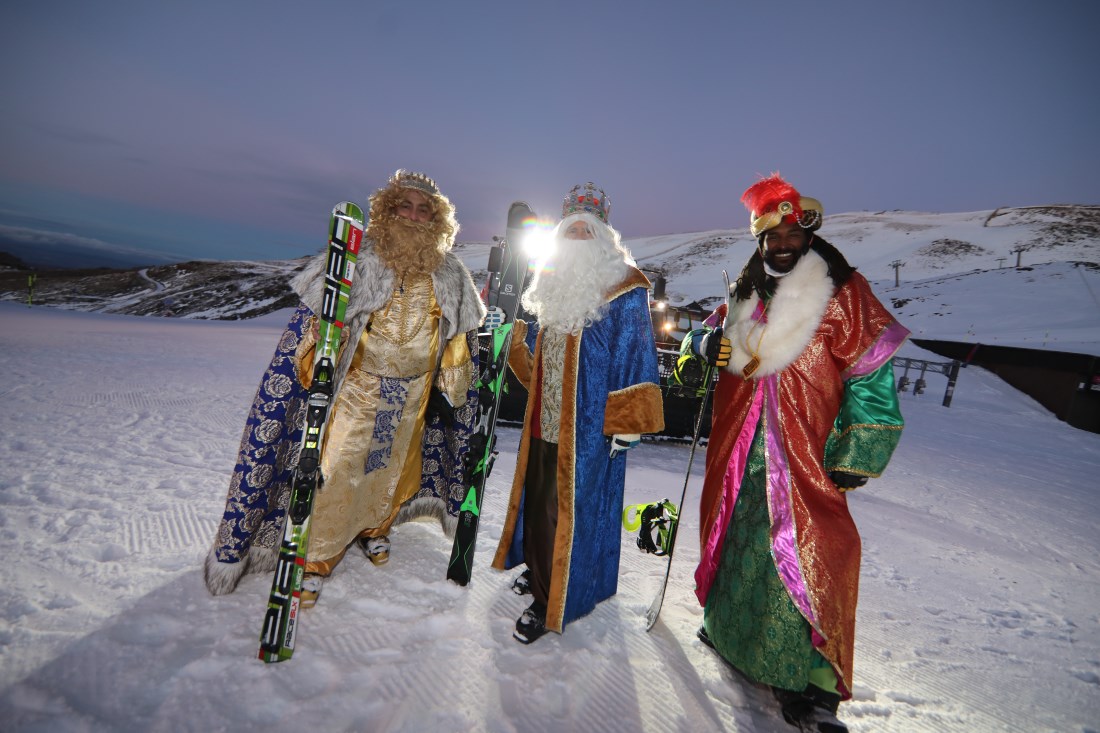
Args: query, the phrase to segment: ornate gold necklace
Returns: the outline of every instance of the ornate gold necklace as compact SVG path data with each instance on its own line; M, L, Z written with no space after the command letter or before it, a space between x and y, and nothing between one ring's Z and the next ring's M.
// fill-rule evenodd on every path
M385 309L380 315L376 322L372 318L372 332L399 346L407 344L417 335L430 314L430 310L427 306L431 295L432 283L429 275L414 275L407 278L402 277Z

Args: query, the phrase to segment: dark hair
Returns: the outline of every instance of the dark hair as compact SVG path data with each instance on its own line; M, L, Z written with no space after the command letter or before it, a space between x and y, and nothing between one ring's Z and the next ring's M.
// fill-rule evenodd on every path
M770 297L774 292L778 280L765 272L762 254L763 232L758 239L758 247L744 267L733 289L735 301L747 300L755 290L761 298ZM856 268L852 267L840 251L817 234L811 233L809 247L824 259L828 267L828 273L834 284L838 290L850 277Z

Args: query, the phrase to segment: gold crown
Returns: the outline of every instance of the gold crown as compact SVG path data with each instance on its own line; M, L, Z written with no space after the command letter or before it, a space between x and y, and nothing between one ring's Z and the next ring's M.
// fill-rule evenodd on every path
M402 169L398 169L390 179L389 185L398 187L415 189L423 192L431 196L439 196L440 192L434 180L424 174L416 172L406 171Z
M582 185L579 184L573 187L563 201L562 218L578 213L589 213L594 215L607 225L610 209L610 202L603 190L597 187L591 182Z

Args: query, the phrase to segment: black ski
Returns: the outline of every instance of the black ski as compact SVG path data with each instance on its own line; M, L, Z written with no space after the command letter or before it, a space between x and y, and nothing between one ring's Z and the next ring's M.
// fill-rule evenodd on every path
M447 578L465 587L470 581L477 534L485 485L495 457L495 425L506 374L513 326L524 281L528 269L529 257L523 250L523 236L534 223L535 215L526 202L515 202L509 208L506 238L491 250L488 268L490 276L488 306L498 306L504 313L504 322L490 333L489 356L482 366L478 383L477 419L465 459L466 496L462 505L447 573Z
M679 517L682 513L695 452L698 442L705 413L715 382L713 368L708 366L705 375L705 390L700 405L696 421L682 493L678 505L677 516L668 532L667 543L664 549L667 559L664 577L657 595L651 604L646 615L646 632L650 631L656 623L661 610L669 578L679 522ZM726 309L728 319L729 307L730 283L728 274L724 269L722 273L724 281Z

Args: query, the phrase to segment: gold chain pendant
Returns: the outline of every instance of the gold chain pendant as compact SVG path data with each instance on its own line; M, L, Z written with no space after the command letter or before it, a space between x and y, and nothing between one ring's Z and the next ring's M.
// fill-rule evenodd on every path
M760 359L755 355L753 355L749 362L743 367L742 372L744 378L749 379L757 370L760 364Z

